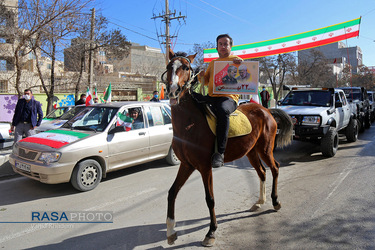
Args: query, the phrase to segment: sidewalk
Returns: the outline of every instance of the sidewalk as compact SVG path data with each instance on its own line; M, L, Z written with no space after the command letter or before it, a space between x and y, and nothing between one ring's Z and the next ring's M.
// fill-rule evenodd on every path
M0 150L0 178L3 177L14 175L16 174L13 170L8 160L9 160L9 156L12 151L11 149Z

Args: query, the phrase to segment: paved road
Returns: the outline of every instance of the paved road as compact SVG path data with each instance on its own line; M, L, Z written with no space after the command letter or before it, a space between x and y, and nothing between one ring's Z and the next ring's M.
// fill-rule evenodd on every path
M212 249L352 249L375 249L375 184L374 180L375 126L363 133L358 142L350 143L341 142L337 155L331 159L322 157L318 147L308 143L294 142L292 146L275 152L276 157L281 163L279 183L279 197L282 204L281 211L275 212L272 208L270 197L271 174L268 170L267 191L268 202L258 211L249 213L249 209L258 198L259 186L258 177L245 158L229 163L225 167L214 170L214 186L218 224L216 245ZM31 222L31 213L37 211L112 211L114 215L112 224L94 224L2 223L0 233L0 249L22 249L27 248L52 249L194 249L201 248L200 244L208 230L209 217L205 202L202 182L198 173L193 173L179 194L176 204L176 213L177 227L179 237L173 247L167 244L165 238L166 199L168 190L174 179L178 169L175 165L170 167L161 160L113 173L93 191L81 193L74 190L69 184L47 185L22 177L0 181L1 196L0 203L0 221L17 222Z

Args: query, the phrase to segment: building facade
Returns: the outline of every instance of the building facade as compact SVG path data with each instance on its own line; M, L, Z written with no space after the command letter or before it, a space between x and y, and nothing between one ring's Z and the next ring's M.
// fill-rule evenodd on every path
M359 71L359 66L363 65L362 57L362 52L361 48L357 46L353 47L348 47L342 42L336 42L334 43L314 48L298 51L298 63L303 61L307 62L311 62L312 58L310 56L312 50L316 50L321 52L325 57L333 66L333 71L337 74L341 74L343 69L347 64L351 65L353 74L357 74Z

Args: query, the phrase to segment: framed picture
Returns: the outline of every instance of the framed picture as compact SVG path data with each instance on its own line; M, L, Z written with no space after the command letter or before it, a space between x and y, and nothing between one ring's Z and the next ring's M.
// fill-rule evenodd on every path
M259 63L256 61L245 61L240 64L235 64L231 61L216 61L214 64L214 76L213 93L218 94L243 94L250 95L258 93L259 77Z

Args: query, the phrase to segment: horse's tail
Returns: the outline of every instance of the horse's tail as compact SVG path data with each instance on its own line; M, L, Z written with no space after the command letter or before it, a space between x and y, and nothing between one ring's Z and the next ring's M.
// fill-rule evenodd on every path
M284 111L280 109L269 109L269 110L273 116L277 123L278 133L276 137L276 143L277 147L281 148L290 144L291 144L292 140L293 132L293 123L291 117Z

